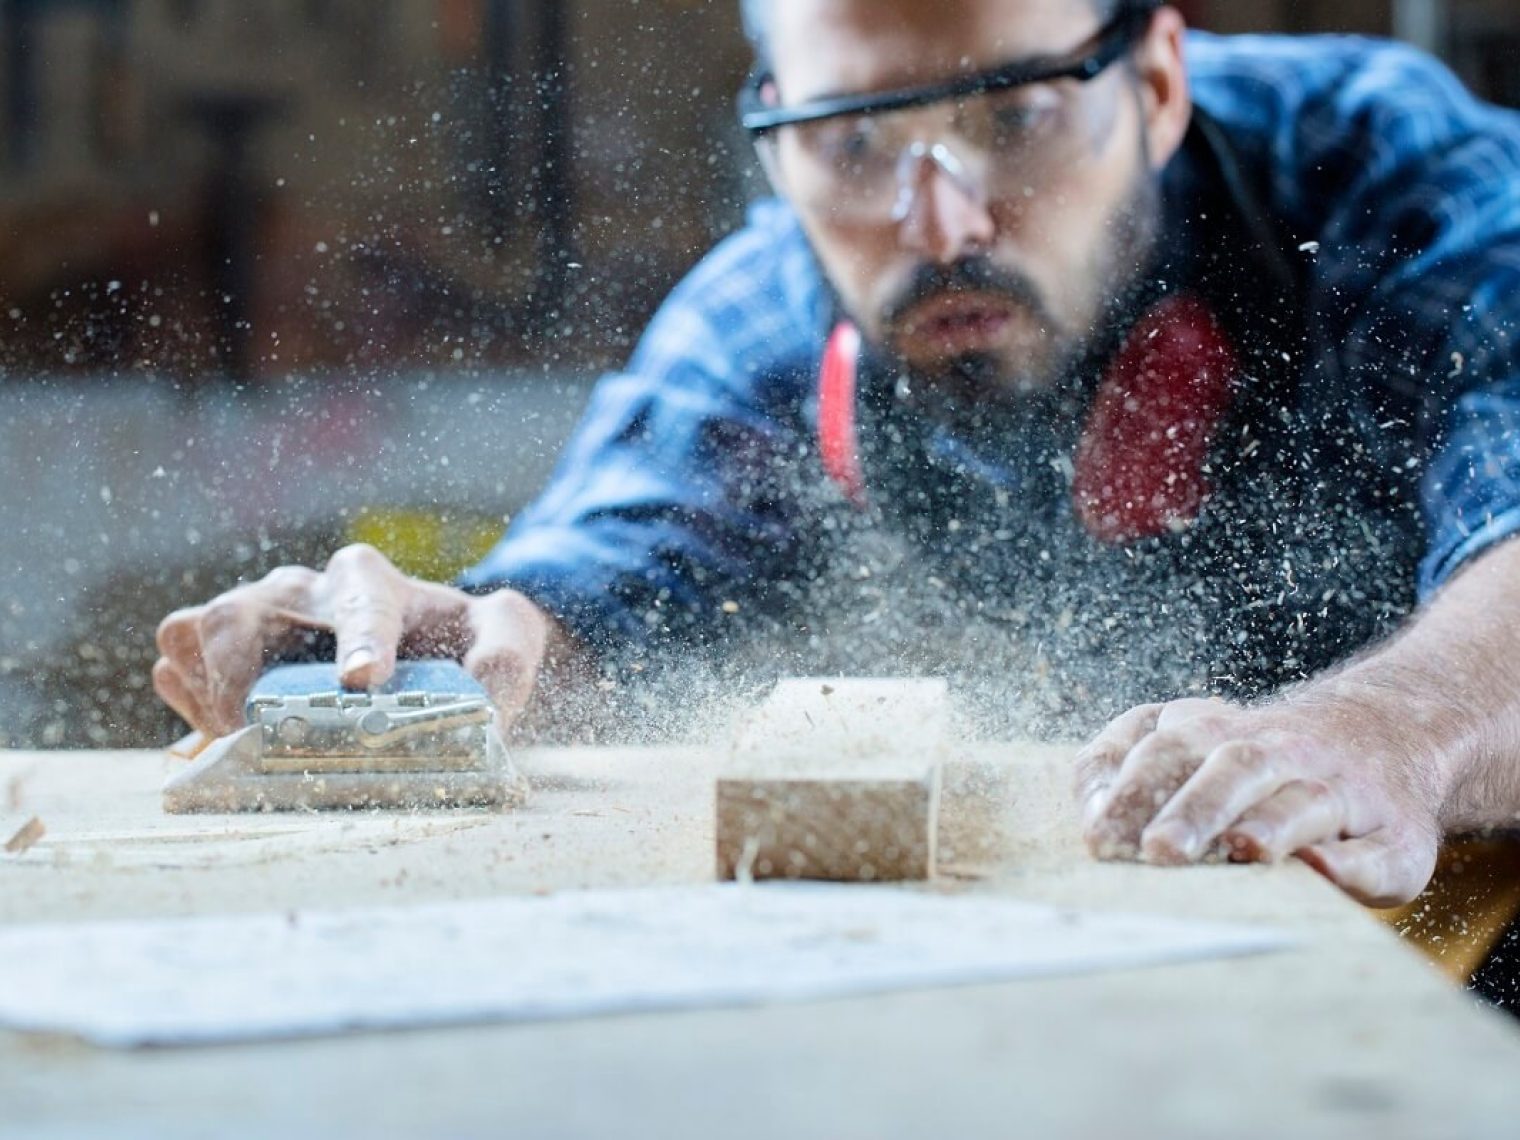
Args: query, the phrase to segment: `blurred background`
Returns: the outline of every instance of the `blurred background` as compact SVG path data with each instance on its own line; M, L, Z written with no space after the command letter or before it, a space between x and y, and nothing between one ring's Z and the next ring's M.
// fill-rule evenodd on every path
M732 118L732 97L749 61L730 0L0 0L0 744L52 747L159 745L177 730L149 693L153 625L165 613L289 561L312 562L353 538L375 542L413 573L445 578L479 555L544 479L598 372L624 360L646 318L679 275L739 219L759 184ZM1400 37L1437 52L1488 98L1520 106L1520 4L1513 0L1199 0L1181 5L1195 24L1217 30L1353 31Z

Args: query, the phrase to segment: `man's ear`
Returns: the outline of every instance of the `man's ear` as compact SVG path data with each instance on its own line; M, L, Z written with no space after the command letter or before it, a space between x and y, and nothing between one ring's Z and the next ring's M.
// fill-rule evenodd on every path
M1192 101L1183 50L1185 23L1177 9L1168 6L1160 8L1154 15L1149 30L1135 49L1133 63L1139 86L1141 111L1152 165L1158 171L1168 164L1182 143L1192 119Z
M786 197L786 190L781 180L776 161L776 147L774 139L757 139L755 143L756 154L773 192L778 196ZM759 85L758 92L761 105L768 108L776 107L780 102L779 88L774 80L767 78Z

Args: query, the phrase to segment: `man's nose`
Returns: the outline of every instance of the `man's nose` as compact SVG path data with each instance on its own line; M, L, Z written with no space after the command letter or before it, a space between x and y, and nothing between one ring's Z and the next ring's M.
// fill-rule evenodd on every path
M911 250L940 264L949 264L992 246L996 228L984 192L972 180L956 156L941 144L917 144L903 156L899 171L898 198L892 214L899 225L902 243Z

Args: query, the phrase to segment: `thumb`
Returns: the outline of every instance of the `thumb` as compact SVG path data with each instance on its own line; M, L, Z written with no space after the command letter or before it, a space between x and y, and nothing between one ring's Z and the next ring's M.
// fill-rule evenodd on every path
M525 597L510 589L471 600L469 613L473 636L471 646L463 660L464 667L487 691L502 721L503 729L515 721L532 698L546 654L551 626L549 617Z

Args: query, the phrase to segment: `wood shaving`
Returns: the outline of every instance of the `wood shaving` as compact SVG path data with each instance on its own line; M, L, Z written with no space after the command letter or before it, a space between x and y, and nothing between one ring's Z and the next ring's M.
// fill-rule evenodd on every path
M6 843L4 849L7 854L16 855L22 854L41 840L46 833L46 829L42 822L39 818L34 817L19 829Z

